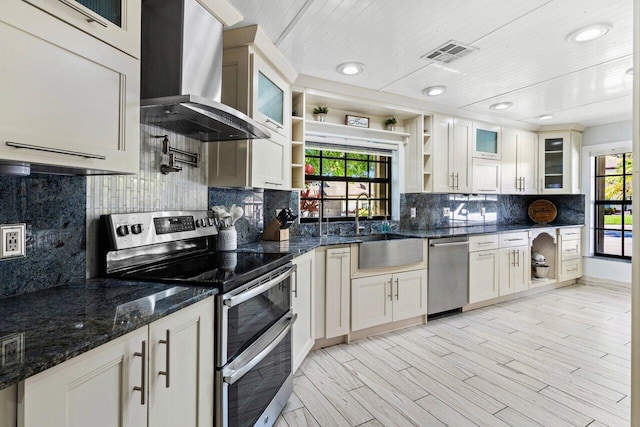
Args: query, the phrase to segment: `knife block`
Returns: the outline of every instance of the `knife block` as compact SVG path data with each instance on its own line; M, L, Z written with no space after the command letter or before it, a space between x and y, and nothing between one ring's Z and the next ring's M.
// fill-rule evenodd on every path
M289 229L280 229L281 224L277 219L273 219L265 228L262 235L262 240L271 241L282 241L289 240Z

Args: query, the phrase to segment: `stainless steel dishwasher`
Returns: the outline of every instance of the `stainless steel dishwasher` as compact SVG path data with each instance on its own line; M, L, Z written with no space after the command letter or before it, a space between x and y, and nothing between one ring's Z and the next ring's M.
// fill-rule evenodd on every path
M436 314L460 308L467 304L468 300L468 258L469 248L468 237L457 237L434 239L430 239L428 259L428 315Z

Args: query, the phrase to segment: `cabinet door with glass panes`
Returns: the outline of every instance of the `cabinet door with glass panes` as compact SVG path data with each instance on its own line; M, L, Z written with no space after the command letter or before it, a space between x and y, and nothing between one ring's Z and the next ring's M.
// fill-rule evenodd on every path
M539 135L539 176L538 174L539 185L538 190L539 194L576 194L580 193L580 163L581 133L574 131L565 131L563 132L541 132Z
M501 126L478 122L473 122L473 157L476 158L499 160L501 159Z
M336 221L354 219L356 214L361 218L383 219L391 216L391 158L383 154L373 154L355 149L350 152L338 151L330 146L317 145L307 141L305 153L305 188L301 191L300 208L302 222L317 222L321 214L323 219ZM354 230L343 230L348 233Z
M141 2L132 0L27 0L28 3L89 34L118 49L123 51L136 58L140 58L141 14Z
M268 128L272 135L272 140L276 141L281 139L284 142L288 143L290 127L291 106L289 101L291 98L291 90L290 85L269 63L256 53L252 53L250 57L251 62L252 74L251 96L252 106L251 117Z

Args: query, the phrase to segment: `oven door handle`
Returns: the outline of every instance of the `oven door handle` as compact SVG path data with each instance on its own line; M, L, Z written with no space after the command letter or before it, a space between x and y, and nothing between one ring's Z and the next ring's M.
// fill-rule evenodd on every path
M247 290L229 298L223 300L223 304L228 307L234 307L274 287L287 278L291 276L296 269L296 265L292 265L286 272L277 276L268 282Z
M298 314L293 314L288 320L286 324L274 339L252 359L237 369L231 371L229 375L223 375L223 382L232 385L244 376L248 372L261 362L285 337L291 329L297 318Z

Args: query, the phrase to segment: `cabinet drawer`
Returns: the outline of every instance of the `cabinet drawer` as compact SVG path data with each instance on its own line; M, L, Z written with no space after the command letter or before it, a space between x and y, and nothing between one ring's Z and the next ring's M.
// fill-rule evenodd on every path
M517 233L508 233L499 235L500 245L501 248L515 247L524 245L528 245L529 241L529 232L519 232Z
M469 236L469 251L472 252L483 250L488 250L497 249L499 246L499 235L481 235L479 236Z
M578 278L582 276L582 259L574 259L576 260L564 261L562 262L561 279L562 281L574 279Z
M22 0L87 33L110 45L127 53L136 58L140 58L141 22L141 2L128 0L112 0L93 3L100 3L101 13L95 11L74 0Z
M564 229L559 229L559 233L562 237L563 241L572 240L580 240L581 236L581 229L579 228L568 228Z
M579 259L581 256L581 247L580 240L562 240L561 247L561 258L564 262L566 260Z

